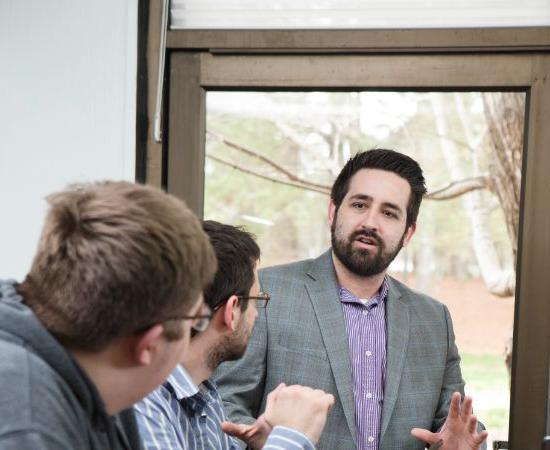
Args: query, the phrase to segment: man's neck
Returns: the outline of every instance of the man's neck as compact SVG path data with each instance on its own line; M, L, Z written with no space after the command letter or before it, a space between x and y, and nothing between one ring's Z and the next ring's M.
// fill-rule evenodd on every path
M354 273L347 269L336 256L332 253L332 258L337 278L340 285L357 297L363 299L369 299L378 292L384 280L387 271L371 276L361 276Z
M119 373L116 367L124 367L116 349L109 349L95 353L86 352L76 349L68 349L69 351L89 377L96 387L103 402L107 413L111 415L115 414L126 408L138 401L141 398L126 388L127 378L123 374Z
M181 362L192 379L197 386L211 376L215 368L211 368L208 360L209 350L213 344L208 330L192 338L189 348Z

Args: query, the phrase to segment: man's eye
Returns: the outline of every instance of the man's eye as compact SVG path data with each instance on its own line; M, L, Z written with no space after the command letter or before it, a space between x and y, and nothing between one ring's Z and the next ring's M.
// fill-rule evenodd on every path
M358 209L363 209L365 206L365 204L363 203L356 202L352 204L352 207Z
M397 219L398 217L396 213L389 211L385 211L384 214L385 215L390 218L394 218Z

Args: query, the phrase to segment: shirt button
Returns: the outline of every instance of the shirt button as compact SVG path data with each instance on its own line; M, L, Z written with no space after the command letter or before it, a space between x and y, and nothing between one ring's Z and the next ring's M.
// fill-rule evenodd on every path
M362 314L366 316L370 313L369 312L368 310L363 310Z
M366 351L366 356L371 356L372 354L372 352L370 351Z
M366 398L370 398L368 399L372 398L372 392L371 394L370 392L366 394Z
M368 442L373 442L374 441L374 437L373 436L369 436L368 438Z

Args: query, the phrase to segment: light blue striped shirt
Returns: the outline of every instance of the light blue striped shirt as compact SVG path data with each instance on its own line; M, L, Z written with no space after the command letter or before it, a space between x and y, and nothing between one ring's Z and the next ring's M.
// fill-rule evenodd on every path
M145 450L241 450L238 441L224 433L220 425L225 419L222 400L213 382L207 380L197 387L183 367L177 366L165 383L151 393L134 407L139 428ZM273 429L263 449L267 450L313 450L316 449L307 437L293 429L278 426Z

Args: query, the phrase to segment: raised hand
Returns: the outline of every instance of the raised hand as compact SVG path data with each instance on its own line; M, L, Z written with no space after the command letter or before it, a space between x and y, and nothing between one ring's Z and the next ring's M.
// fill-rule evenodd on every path
M425 442L441 450L479 450L482 443L486 440L488 435L487 431L477 432L477 421L476 417L472 415L472 397L466 396L462 405L460 403L461 397L460 393L455 392L452 396L447 418L443 426L439 432L433 433L428 430L416 428L411 430L411 434L416 438Z

